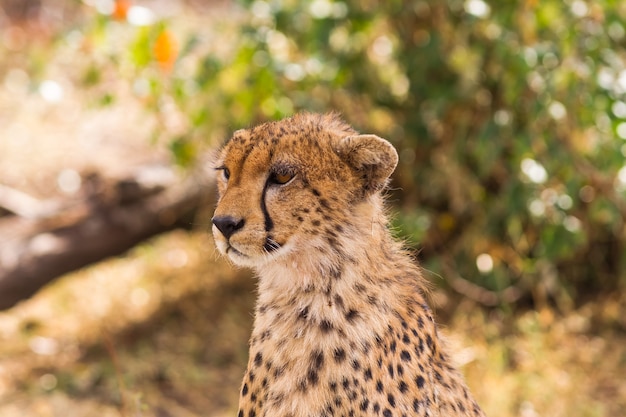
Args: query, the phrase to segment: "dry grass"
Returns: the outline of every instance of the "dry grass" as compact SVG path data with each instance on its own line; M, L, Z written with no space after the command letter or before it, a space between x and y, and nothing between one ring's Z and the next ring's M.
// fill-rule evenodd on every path
M127 257L116 259L71 275L47 288L35 297L0 316L0 416L82 416L105 415L119 416L142 415L197 415L211 409L215 416L232 410L247 353L246 343L251 323L250 307L254 297L253 283L246 274L234 272L212 258L213 250L205 233L189 234L176 232L136 249Z
M239 385L247 357L247 341L252 319L251 313L254 300L254 279L244 271L237 272L216 258L210 236L204 232L175 232L138 247L127 256L111 260L65 277L46 288L35 297L0 315L0 415L7 417L53 416L74 417L99 415L120 417L141 416L223 416L235 414ZM486 312L471 304L461 304L447 325L445 331L472 389L489 416L616 416L626 407L626 381L619 375L626 375L626 336L623 331L618 300L606 300L601 309L590 306L559 318L550 311L524 313L515 318Z

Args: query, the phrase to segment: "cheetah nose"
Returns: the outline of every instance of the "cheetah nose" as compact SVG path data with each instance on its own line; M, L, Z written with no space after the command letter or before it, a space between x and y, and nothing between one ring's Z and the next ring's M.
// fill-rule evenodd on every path
M231 216L226 215L224 216L213 217L212 222L223 235L228 240L237 230L241 229L244 225L244 219L237 219Z

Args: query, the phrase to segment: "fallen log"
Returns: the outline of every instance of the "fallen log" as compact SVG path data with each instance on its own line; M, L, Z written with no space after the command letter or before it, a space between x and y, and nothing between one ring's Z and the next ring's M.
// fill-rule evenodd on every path
M16 216L5 216L0 219L0 310L7 309L36 293L43 286L62 275L108 257L121 254L147 238L178 227L190 228L197 211L208 203L206 199L213 195L207 174L197 174L181 179L170 170L170 175L162 175L161 181L143 181L139 176L108 182L95 173L84 180L82 199L44 218L28 218Z

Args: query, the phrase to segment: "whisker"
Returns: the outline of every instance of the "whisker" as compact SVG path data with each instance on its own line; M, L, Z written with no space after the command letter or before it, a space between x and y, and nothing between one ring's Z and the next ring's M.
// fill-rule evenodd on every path
M267 237L266 240L265 244L263 245L264 253L269 254L274 251L280 248L281 246L280 244L271 237Z

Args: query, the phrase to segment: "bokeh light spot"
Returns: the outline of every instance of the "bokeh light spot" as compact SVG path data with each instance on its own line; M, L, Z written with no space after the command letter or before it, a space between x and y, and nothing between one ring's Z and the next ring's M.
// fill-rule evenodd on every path
M547 179L547 172L544 167L540 163L533 159L529 158L524 158L521 163L521 170L530 181L534 183L540 184L544 183Z
M556 120L560 120L564 119L567 114L567 111L565 107L562 103L557 101L553 101L549 106L548 108L548 112L552 118Z
M72 169L63 169L59 174L57 178L57 183L58 187L63 193L68 194L74 194L80 190L82 182L82 180L78 172Z
M155 16L153 12L149 9L145 7L139 6L132 6L128 9L127 16L127 21L131 24L135 26L149 26L155 22Z
M42 98L46 101L51 103L55 103L60 102L63 98L64 93L63 89L59 83L55 81L50 80L46 80L41 83L39 87L39 92Z
M464 8L467 13L480 18L485 18L489 16L491 10L488 4L482 0L467 0L464 5Z
M493 270L494 264L493 258L488 254L487 253L483 253L479 255L478 255L476 259L476 265L479 271L484 274L490 273Z

